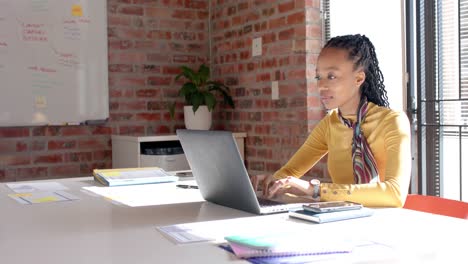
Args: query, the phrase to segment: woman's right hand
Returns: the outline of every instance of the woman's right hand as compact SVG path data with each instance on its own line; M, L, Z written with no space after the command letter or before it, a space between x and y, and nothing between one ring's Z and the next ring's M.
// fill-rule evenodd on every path
M255 191L258 191L260 186L262 190L263 196L267 196L268 194L269 189L271 186L275 181L275 180L273 177L273 175L263 174L259 174L261 175L255 175L250 178L252 184Z

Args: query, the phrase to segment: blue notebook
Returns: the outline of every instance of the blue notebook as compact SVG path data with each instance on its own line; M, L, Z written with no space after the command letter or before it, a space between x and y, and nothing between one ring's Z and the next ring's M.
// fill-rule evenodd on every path
M369 208L360 208L362 209L331 212L323 213L316 213L305 210L290 211L288 216L295 218L310 221L317 223L324 223L344 220L351 219L366 217L373 215L373 210Z

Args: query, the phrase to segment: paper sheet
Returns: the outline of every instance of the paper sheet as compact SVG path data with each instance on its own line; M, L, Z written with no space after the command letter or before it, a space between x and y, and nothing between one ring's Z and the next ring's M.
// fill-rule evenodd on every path
M281 226L281 230L285 232L302 232L305 225L301 225L287 222L287 215L281 214L283 215L277 215L250 217L222 220L199 222L156 227L163 235L177 244L184 244L209 241L221 242L225 242L224 237L229 235L248 234L256 234L271 233L274 226Z
M69 193L62 191L56 191L54 192L39 192L25 193L21 193L9 194L8 196L12 198L18 202L18 203L28 205L41 203L58 202L68 201L79 200L79 198Z
M17 193L28 193L40 191L44 191L48 192L55 191L60 191L67 190L69 189L65 186L59 183L55 182L19 182L15 183L7 183L6 185L12 190Z
M88 187L83 187L83 190L92 194L101 196L118 203L133 207L155 205L183 203L204 201L198 189L189 189L177 188L176 185L180 183L187 184L195 184L195 181L180 181L182 182L136 185L109 187L100 187L96 186Z

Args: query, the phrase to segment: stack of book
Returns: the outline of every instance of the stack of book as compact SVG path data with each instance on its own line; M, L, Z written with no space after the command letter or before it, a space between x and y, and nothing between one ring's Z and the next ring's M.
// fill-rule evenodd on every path
M95 169L93 172L94 179L100 183L106 186L123 186L127 185L148 184L167 182L173 182L178 181L178 177L160 168L156 167L147 167L145 168L139 168L117 169Z

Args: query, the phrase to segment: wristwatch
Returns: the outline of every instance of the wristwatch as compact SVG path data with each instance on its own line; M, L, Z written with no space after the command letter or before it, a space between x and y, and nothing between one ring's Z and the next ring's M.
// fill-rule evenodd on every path
M320 197L320 181L317 179L313 179L309 182L313 189L312 198L315 199L319 199Z

